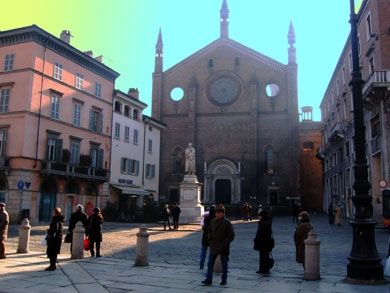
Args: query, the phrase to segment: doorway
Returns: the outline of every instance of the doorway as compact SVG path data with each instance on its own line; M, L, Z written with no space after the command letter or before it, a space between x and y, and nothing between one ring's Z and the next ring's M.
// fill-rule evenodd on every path
M277 189L269 189L268 194L268 201L271 206L278 205L279 201L278 200L279 194L279 190Z
M55 182L53 180L47 179L41 184L40 193L41 195L40 200L39 217L39 221L50 221L52 212L53 211L56 204L56 200L57 190Z
M215 203L218 204L230 204L231 202L231 180L227 179L217 179L215 182Z

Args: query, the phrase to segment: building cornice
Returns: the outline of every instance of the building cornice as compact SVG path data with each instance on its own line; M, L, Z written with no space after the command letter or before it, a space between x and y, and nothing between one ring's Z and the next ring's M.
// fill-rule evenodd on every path
M102 63L89 56L65 42L35 25L24 27L6 31L0 32L0 47L2 47L29 42L35 42L70 60L79 65L87 69L112 82L115 82L116 78L119 77L119 73L118 73Z
M148 106L147 104L121 91L116 89L115 91L114 89L114 97L120 98L125 101L127 102L135 105L143 110L144 109Z

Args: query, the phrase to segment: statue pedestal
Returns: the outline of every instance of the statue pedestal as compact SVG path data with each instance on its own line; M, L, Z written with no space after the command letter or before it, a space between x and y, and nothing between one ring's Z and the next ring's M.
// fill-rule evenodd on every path
M200 222L204 209L202 205L200 205L201 183L198 182L196 175L189 175L185 175L183 180L180 184L180 207L181 211L180 218L180 223L189 223Z

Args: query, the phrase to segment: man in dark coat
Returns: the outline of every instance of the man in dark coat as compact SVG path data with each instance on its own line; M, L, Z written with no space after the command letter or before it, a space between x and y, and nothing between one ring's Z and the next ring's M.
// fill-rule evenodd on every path
M210 254L208 264L206 279L201 282L205 285L211 285L213 276L213 270L215 262L219 254L221 259L222 269L222 276L221 285L226 285L227 279L228 262L229 258L230 250L230 244L234 239L235 234L231 222L225 218L225 208L221 205L216 208L216 217L210 222L208 230L208 236L210 248Z
M9 216L6 210L5 209L5 205L4 203L0 203L0 259L2 259L6 258L5 251L5 246L4 241L7 239L8 231L9 220Z
M80 204L79 203L76 207L76 211L73 213L72 213L69 221L68 234L70 234L71 235L66 237L70 237L70 241L71 245L70 246L70 251L72 254L72 250L73 230L74 230L77 223L77 222L81 222L84 228L86 228L87 222L87 218L88 218L86 214L83 210L83 206Z
M255 273L268 274L271 266L270 259L270 252L272 251L274 243L272 234L272 230L271 225L268 218L268 214L266 210L262 210L259 215L259 219L257 232L254 241L254 246L255 250L259 251L259 270Z
M169 219L171 212L169 208L168 204L166 204L162 206L161 215L161 217L164 223L164 230L166 230L166 224L168 224L169 231L170 229L171 231L170 221Z
M91 257L95 257L94 245L96 242L96 257L101 257L100 250L100 248L102 240L102 231L103 217L101 213L100 208L94 208L93 210L93 214L89 217L87 227L87 235L89 239L89 241Z
M180 206L179 208L178 204L175 204L172 209L171 214L171 215L173 219L174 230L178 230L179 224L179 218L181 211Z
M62 238L64 219L61 209L58 207L53 210L53 216L51 220L49 228L47 231L46 242L47 240L47 256L50 260L50 266L45 269L47 271L52 271L56 270L56 266L57 256L60 252L62 242Z
M215 207L213 204L209 209L208 213L204 218L204 222L202 228L203 233L202 234L202 241L201 243L202 245L200 257L200 269L203 269L206 256L207 250L209 246L208 233L208 228L211 221L211 220L215 218Z

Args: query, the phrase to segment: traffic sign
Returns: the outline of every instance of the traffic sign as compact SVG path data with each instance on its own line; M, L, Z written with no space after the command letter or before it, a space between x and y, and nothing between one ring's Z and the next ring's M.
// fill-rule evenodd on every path
M19 182L18 180L17 186L19 190L23 190L24 188L24 182L20 180Z
M31 182L26 182L28 181L24 182L26 189L29 189L30 185L31 187Z

